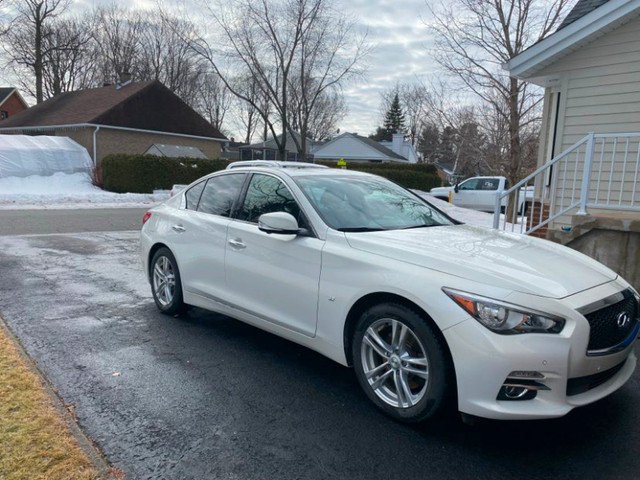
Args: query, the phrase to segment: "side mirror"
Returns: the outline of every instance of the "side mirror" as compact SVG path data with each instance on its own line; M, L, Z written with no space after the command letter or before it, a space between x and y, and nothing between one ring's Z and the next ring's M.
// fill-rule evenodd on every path
M456 183L454 187L455 194L456 193L460 192L459 191L459 183Z
M258 229L268 234L293 235L304 233L304 229L300 229L296 219L291 214L284 212L274 212L270 213L267 213L260 216L258 222Z

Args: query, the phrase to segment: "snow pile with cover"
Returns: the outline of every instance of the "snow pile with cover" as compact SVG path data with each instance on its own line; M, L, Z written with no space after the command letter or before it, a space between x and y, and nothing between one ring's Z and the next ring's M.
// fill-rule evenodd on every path
M47 136L9 135L0 135L0 179L13 177L46 176L59 172L69 174L81 172L89 173L92 168L92 161L86 149L68 137Z

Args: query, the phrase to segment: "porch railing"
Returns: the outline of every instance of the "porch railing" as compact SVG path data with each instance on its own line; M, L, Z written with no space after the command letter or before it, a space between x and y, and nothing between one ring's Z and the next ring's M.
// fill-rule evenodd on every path
M497 195L494 212L494 228L507 229L527 234L537 231L562 216L570 214L583 215L588 214L588 208L610 209L640 211L640 133L600 134L589 133L588 135L524 178L509 189ZM507 208L508 215L504 215L501 222L501 210L505 203L505 198L518 208ZM533 198L526 197L527 187L535 186L535 194Z

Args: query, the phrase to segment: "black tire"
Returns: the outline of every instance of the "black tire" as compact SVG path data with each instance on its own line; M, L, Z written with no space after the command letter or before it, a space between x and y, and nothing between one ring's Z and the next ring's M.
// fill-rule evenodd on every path
M419 314L401 304L386 303L374 306L365 311L360 318L353 338L352 349L353 363L358 381L368 397L383 412L396 420L406 423L417 423L438 415L444 408L450 396L453 377L444 345L433 329L434 327ZM404 345L398 340L395 344L399 348L394 351L392 338L394 327L396 332L405 332ZM377 343L378 349L372 347L373 334L377 335L391 350L382 347ZM426 366L419 365L418 359L426 359ZM419 375L408 373L408 369L420 373ZM408 390L396 387L403 384ZM370 373L378 363L374 374ZM365 371L371 375L369 380Z
M152 258L149 269L152 294L157 307L161 313L169 315L175 315L183 311L184 307L180 273L174 256L168 248L162 247L156 251ZM156 267L163 271L166 280L172 279L172 285L166 286L162 289L156 288L162 283L156 271Z

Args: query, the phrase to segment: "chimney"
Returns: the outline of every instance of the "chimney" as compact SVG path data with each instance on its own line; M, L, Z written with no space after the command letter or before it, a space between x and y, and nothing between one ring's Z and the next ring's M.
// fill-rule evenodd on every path
M392 134L392 145L391 150L395 153L402 156L402 146L404 142L404 134L402 133L396 133Z

